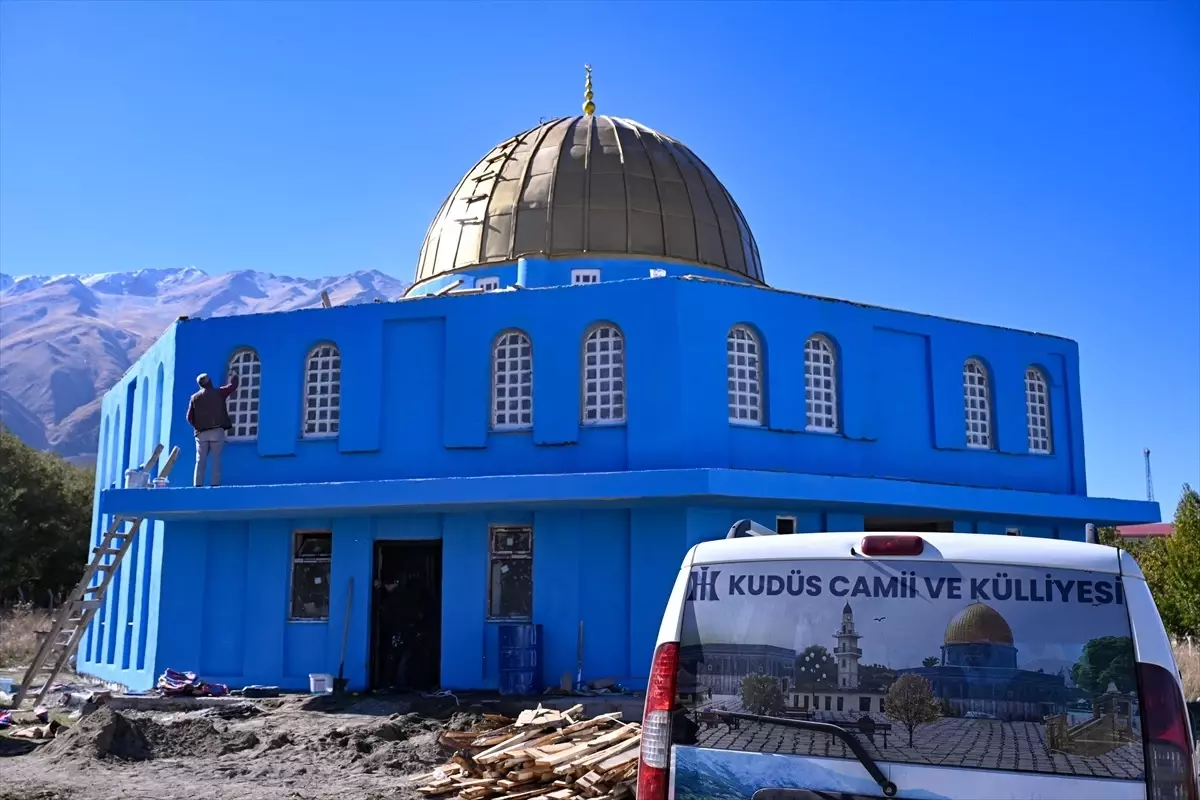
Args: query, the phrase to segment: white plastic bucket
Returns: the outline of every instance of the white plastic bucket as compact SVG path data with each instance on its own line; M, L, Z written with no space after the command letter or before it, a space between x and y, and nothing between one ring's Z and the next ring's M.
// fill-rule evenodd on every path
M321 694L331 692L333 687L333 676L330 674L318 674L314 673L309 675L310 687L310 693L317 694Z
M0 677L0 692L8 694L12 694L13 680L11 677Z
M149 480L149 473L145 471L131 468L126 470L125 475L125 488L130 489L147 488Z

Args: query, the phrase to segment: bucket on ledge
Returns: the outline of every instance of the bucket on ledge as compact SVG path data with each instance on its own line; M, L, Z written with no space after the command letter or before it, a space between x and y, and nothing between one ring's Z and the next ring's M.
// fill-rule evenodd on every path
M499 651L499 690L501 695L530 695L541 694L544 688L542 626L531 624L503 624L498 627Z
M333 688L333 678L332 674L316 673L309 674L310 688L310 693L315 694L323 694L331 692Z
M143 470L131 468L125 471L125 489L132 489L147 488L149 481L149 473Z

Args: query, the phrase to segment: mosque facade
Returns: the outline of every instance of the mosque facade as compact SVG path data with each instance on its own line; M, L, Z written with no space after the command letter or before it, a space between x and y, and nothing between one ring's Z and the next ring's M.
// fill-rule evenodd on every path
M1017 652L1011 627L999 612L982 602L974 602L961 611L947 625L939 665L900 670L900 674L915 674L929 681L934 695L940 699L951 714L958 716L976 716L1011 721L1042 722L1046 716L1065 713L1069 694L1064 675L1018 668Z
M418 255L414 284L395 302L175 322L103 398L92 544L117 515L146 518L78 652L78 669L140 690L167 667L199 672L207 681L305 688L311 673L337 673L345 641L345 674L354 690L380 684L382 588L400 584L420 614L422 684L453 689L496 689L502 669L501 629L516 622L540 625L547 684L566 674L644 685L664 604L686 550L747 516L786 535L839 530L911 530L1083 539L1085 525L1158 522L1157 504L1087 496L1077 344L1062 338L772 289L749 222L714 172L682 142L629 119L596 114L590 95L582 115L549 120L504 140L471 167L438 208ZM220 487L188 487L194 438L184 416L197 373L240 373ZM183 460L166 488L122 488L124 470L143 461L157 444L180 447Z

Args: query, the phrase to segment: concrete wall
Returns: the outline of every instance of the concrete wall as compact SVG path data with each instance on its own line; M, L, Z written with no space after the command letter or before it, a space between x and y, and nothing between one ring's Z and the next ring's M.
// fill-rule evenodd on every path
M414 298L403 302L184 322L178 326L171 441L189 447L192 435L182 414L198 371L221 375L232 352L252 346L262 359L262 402L257 440L226 445L225 484L320 482L388 478L557 473L686 467L719 467L874 477L1086 496L1076 345L1064 339L957 322L765 289L693 280L662 278L462 296ZM612 428L581 425L581 346L588 327L601 320L620 325L626 339L628 422ZM497 334L514 327L530 334L534 355L534 422L532 432L489 431L491 351ZM765 353L767 425L759 429L730 425L727 414L725 336L739 322L758 330ZM309 349L320 342L336 342L342 357L342 428L338 438L319 440L301 438L303 367ZM818 331L834 342L838 351L840 432L834 435L805 432L803 343ZM991 451L967 450L964 431L961 365L969 357L980 358L991 370L996 447ZM1050 456L1027 453L1023 371L1038 364L1049 377L1054 451Z
M337 672L348 581L354 579L345 674L358 689L368 681L370 609L374 542L382 540L441 540L443 564L442 617L442 685L453 689L494 689L498 686L497 625L486 618L489 524L531 524L534 531L533 622L544 625L547 683L556 683L564 672L575 673L579 620L584 622L584 675L644 684L663 608L685 552L699 541L723 537L733 522L747 516L772 527L778 515L796 515L800 532L861 528L863 515L844 511L834 513L799 505L770 509L694 506L477 512L296 519L266 519L156 523L141 552L122 568L150 578L149 592L139 580L119 583L109 595L119 621L132 614L132 634L124 637L100 637L80 650L81 670L140 689L150 687L165 667L197 671L207 680L233 685L268 684L300 689L307 687L309 673ZM329 621L288 621L292 535L296 530L331 530L333 535ZM956 520L956 530L1003 533L1004 524ZM1067 537L1068 529L1025 527L1025 535Z
M113 521L112 515L99 513L102 490L124 485L124 470L144 463L159 443L165 446L154 471L155 476L167 460L170 443L168 439L176 407L168 401L174 394L176 329L173 324L102 399L100 440L96 468L96 490L90 546L97 547ZM136 685L152 679L158 621L159 592L164 522L145 521L111 580L103 604L83 638L77 657L82 666L96 665L129 678ZM190 486L193 451L186 442L175 442L182 445L175 478Z

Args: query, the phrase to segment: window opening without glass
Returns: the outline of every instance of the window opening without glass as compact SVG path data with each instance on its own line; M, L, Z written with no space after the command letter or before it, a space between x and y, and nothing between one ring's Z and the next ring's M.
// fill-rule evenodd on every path
M487 291L494 291L499 289L499 277L487 277L485 278L479 278L475 283L475 288Z
M731 329L727 337L727 374L729 417L730 423L757 426L762 424L761 350L758 339L748 327L740 325Z
M233 427L228 438L232 440L251 440L257 437L259 417L261 384L261 360L254 349L244 348L235 352L229 361L228 374L238 376L239 386L227 399L227 411Z
M533 593L532 578L532 528L528 526L493 526L489 528L490 550L488 615L490 619L518 620L531 618Z
M613 325L602 325L594 328L585 337L583 359L583 423L587 425L620 424L625 421L624 342L622 332Z
M988 449L992 448L992 435L990 409L990 395L987 371L979 361L972 359L966 362L963 369L963 381L966 443L969 448Z
M572 284L577 285L594 284L600 281L600 269L576 269L571 271Z
M794 534L796 531L796 518L788 516L778 516L776 522L776 534Z
M336 345L325 343L312 349L307 358L305 377L305 409L303 436L310 438L332 437L338 435L340 424L341 363L340 353Z
M294 620L327 620L329 616L329 585L331 561L332 533L324 531L299 531L294 534L294 545L291 584L291 605L290 618Z
M524 332L513 331L501 335L496 342L493 359L493 404L492 425L495 430L516 430L532 428L532 351L530 339Z

